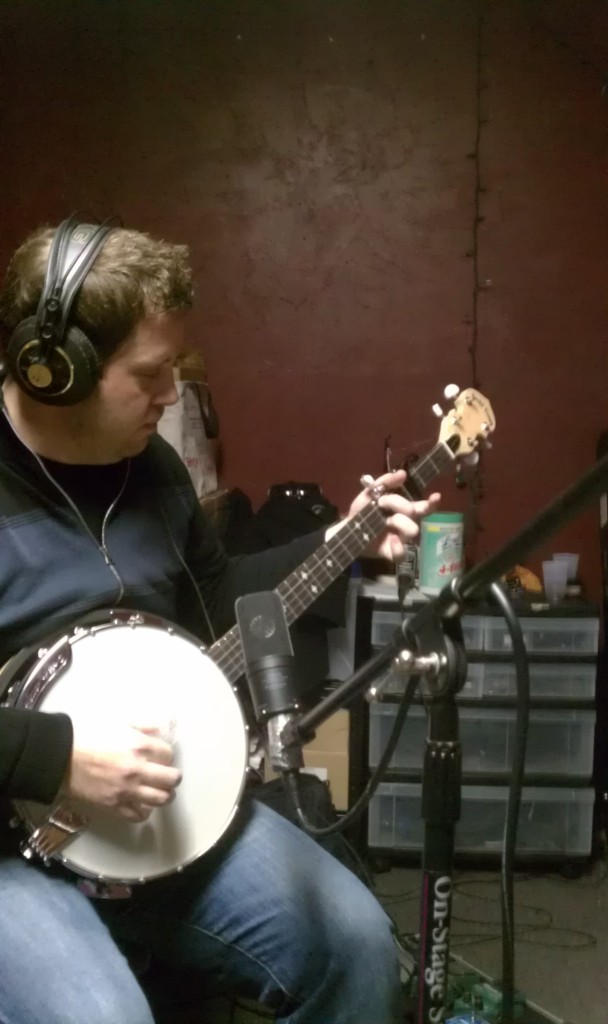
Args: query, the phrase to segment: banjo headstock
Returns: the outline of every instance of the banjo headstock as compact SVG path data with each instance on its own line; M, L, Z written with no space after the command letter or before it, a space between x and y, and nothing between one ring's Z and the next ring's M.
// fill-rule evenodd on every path
M489 400L476 389L468 388L461 392L456 385L448 385L444 392L445 397L453 400L453 406L447 413L438 405L433 406L433 412L442 419L439 435L439 441L447 445L455 457L465 457L477 451L480 446L489 447L489 436L495 428L495 417Z

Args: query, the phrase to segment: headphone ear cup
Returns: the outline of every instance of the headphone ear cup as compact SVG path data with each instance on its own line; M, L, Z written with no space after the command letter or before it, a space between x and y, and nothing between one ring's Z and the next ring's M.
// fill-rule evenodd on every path
M30 358L34 359L39 356L40 344L37 338L37 316L30 316L19 323L10 337L6 347L6 363L10 374L19 385L27 391L31 388L24 372L27 368Z
M50 405L71 405L82 401L92 393L100 376L99 360L95 348L81 329L73 325L68 327L61 344L55 347L46 361L41 361L41 345L37 336L37 318L33 316L26 319L19 324L8 342L6 357L9 372L22 389L35 400Z

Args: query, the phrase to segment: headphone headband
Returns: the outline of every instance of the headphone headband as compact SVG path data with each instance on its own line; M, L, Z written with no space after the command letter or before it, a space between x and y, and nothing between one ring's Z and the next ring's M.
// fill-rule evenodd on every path
M41 344L41 359L47 357L52 347L60 345L64 336L72 306L79 289L102 247L112 227L107 224L97 225L81 224L74 215L59 224L52 246L46 277L37 313L37 322Z

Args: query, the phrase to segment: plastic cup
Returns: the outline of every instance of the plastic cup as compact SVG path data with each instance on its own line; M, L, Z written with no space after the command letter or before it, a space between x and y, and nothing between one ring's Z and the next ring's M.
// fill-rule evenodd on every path
M568 575L568 562L564 560L551 560L542 562L543 572L543 579L545 595L550 603L557 603L564 598L566 590Z
M556 553L552 556L554 561L565 561L568 565L568 573L567 578L569 582L576 580L578 569L579 555L576 553L567 553Z

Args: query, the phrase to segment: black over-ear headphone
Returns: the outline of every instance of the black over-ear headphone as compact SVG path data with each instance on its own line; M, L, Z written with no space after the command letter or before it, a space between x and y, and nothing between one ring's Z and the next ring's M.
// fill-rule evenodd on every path
M107 222L101 225L81 224L74 215L59 224L52 242L43 289L36 314L19 323L8 342L6 357L9 372L21 388L34 399L50 405L72 405L84 400L92 393L99 377L100 367L98 355L94 345L80 328L68 322L71 309L78 291L112 228Z

